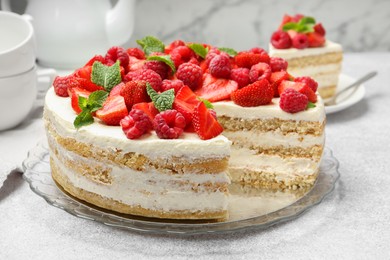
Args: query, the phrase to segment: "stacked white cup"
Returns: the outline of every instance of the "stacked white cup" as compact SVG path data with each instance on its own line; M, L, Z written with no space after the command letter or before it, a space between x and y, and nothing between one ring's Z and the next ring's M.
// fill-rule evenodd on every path
M32 108L38 92L37 85L38 77L50 77L51 83L55 75L55 70L50 69L37 71L35 62L36 58L36 50L34 32L28 16L23 16L9 12L0 11L0 131L14 127L21 123L29 113Z

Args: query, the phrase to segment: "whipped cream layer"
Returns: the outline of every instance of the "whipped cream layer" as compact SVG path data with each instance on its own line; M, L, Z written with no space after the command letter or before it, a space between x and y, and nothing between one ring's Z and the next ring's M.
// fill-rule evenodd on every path
M215 159L228 157L230 154L230 148L231 142L225 137L221 135L209 140L201 140L195 133L183 133L179 139L160 139L154 131L136 140L127 139L120 126L108 126L102 123L95 117L95 123L76 130L73 125L74 118L77 116L71 107L71 103L70 98L64 98L56 95L53 88L49 89L45 99L45 112L61 136L75 139L81 142L92 144L103 149L107 149L116 152L119 150L124 153L133 152L147 156L151 159L177 157L183 157L190 160L195 159L211 158Z
M279 102L280 98L273 98L272 103L267 105L260 106L254 107L242 107L235 104L231 101L224 101L212 103L216 111L218 116L224 116L237 118L250 119L272 119L277 118L283 120L310 121L323 122L325 118L325 114L324 105L322 100L318 94L318 101L315 103L316 107L303 111L296 113L288 113L282 110L279 106Z
M327 40L324 45L325 46L313 48L298 49L294 48L284 49L277 49L272 46L272 44L269 44L269 54L270 56L274 56L281 57L287 60L291 59L296 58L307 56L319 55L327 53L340 52L342 51L342 47L341 45L328 40Z
M288 72L296 77L304 76L308 76L313 78L318 82L318 86L319 88L323 87L334 86L338 84L338 82L339 74L341 70L341 63L333 63L331 64L311 66L296 68L296 67L288 69Z
M172 210L187 210L193 212L200 210L218 211L227 209L227 195L221 191L210 192L201 185L211 183L230 183L230 181L225 173L206 174L202 175L196 174L168 175L161 174L157 171L152 169L145 171L137 171L127 168L123 168L116 166L108 165L112 169L110 173L112 180L112 184L103 184L93 181L85 176L73 171L68 168L52 152L51 156L62 174L66 175L73 186L131 206L140 206L145 209L169 211ZM57 145L56 147L63 158L70 161L80 161L85 163L92 162L97 165L107 167L107 165L93 160L89 158L87 159L66 150ZM193 183L200 183L197 193L191 189ZM184 183L182 186L180 182Z

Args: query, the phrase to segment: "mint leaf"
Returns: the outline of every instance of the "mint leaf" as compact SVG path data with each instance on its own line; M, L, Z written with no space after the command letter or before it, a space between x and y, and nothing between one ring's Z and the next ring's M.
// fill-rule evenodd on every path
M285 31L292 30L296 30L298 26L298 24L293 22L289 22L289 23L284 24L282 30Z
M74 123L73 122L75 128L78 129L82 127L93 123L94 121L92 114L88 110L84 110L75 118Z
M170 67L173 73L177 72L176 71L176 68L173 61L172 60L169 55L164 55L162 56L150 56L146 59L148 60L152 60L164 62L166 64Z
M100 62L96 61L93 63L91 77L91 81L97 85L101 86L106 90L109 92L115 86L121 82L120 64L118 59L116 63L111 66L108 66L104 65Z
M165 48L165 47L164 43L155 37L151 36L147 36L140 40L135 41L142 47L142 48L146 55L149 56L151 53L156 52L164 52Z
M206 56L208 52L208 49L203 46L202 44L196 43L192 43L188 45L189 48L193 50L196 54L204 59L205 59Z
M298 24L297 28L296 29L297 32L305 34L306 33L314 32L314 30L313 25L308 24L302 25L303 24Z
M98 110L103 107L103 105L108 96L108 93L105 91L99 90L101 91L96 91L90 94L87 101L87 108L92 112L94 112Z
M80 96L78 96L78 104L81 110L83 110L87 108L87 98Z
M224 47L221 47L217 49L219 49L219 50L224 52L228 54L229 56L234 57L239 53L233 49Z
M153 89L149 83L146 83L147 87L147 92L156 108L161 112L172 108L173 103L174 99L174 89L170 89L166 91L159 94Z
M205 105L208 109L212 109L214 108L211 102L206 99L199 97L197 97L198 99L199 100L205 104Z
M312 17L305 17L301 18L301 19L298 24L302 24L305 25L310 24L315 25L316 22L314 18Z
M309 101L307 106L306 109L315 108L316 106L314 103L310 102Z

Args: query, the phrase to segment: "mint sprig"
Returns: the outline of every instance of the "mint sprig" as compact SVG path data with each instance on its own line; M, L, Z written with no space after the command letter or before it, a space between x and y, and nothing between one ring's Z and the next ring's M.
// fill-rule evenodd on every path
M153 36L147 36L142 39L136 41L142 48L146 55L149 56L151 53L156 52L164 52L165 48L165 47L164 43L157 38Z
M314 108L317 106L315 104L309 101L307 105L306 109Z
M307 33L314 32L314 26L316 22L314 18L312 17L303 17L297 22L291 22L284 24L282 30L284 31L293 30L300 33Z
M103 87L106 91L110 92L112 88L121 82L120 61L119 63L119 59L116 63L111 66L107 66L98 61L93 62L91 77L91 81L97 85Z
M94 92L90 94L88 98L87 98L80 96L78 98L78 104L80 108L82 111L75 119L73 123L74 127L78 129L83 126L85 126L93 123L94 121L94 117L93 119L92 113L98 110L103 107L103 105L108 96L108 92L100 90Z
M171 69L174 74L176 72L176 68L173 61L172 60L169 55L163 55L161 56L150 56L146 59L149 60L159 61L163 62L168 65Z
M149 83L146 83L147 87L147 92L151 99L154 105L159 111L160 112L171 109L174 101L174 89L170 89L159 94L153 89Z
M190 43L192 44L188 44L187 46L196 53L196 54L204 59L205 59L206 56L208 52L208 49L201 44L197 43Z
M229 56L234 57L238 54L238 52L231 48L221 47L217 48L221 51L222 51L228 54Z

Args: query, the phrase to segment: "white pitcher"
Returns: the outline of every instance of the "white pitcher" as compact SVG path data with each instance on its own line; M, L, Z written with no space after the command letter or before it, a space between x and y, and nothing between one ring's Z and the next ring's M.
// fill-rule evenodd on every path
M35 31L37 42L37 53L38 63L44 66L65 69L74 69L81 66L89 60L93 55L98 54L104 55L111 46L118 45L122 45L128 41L133 33L134 23L134 10L135 0L118 0L115 6L112 7L110 0L28 0L27 7L25 13L33 17L32 22ZM1 0L2 8L4 10L10 11L10 0Z

